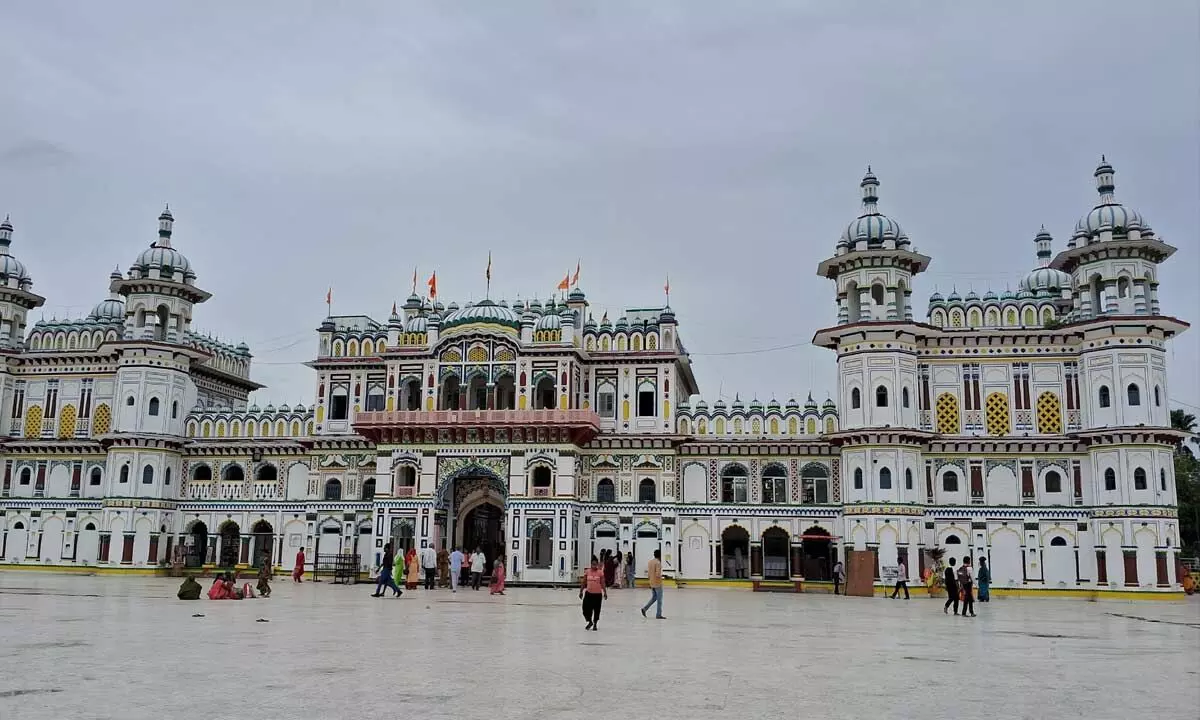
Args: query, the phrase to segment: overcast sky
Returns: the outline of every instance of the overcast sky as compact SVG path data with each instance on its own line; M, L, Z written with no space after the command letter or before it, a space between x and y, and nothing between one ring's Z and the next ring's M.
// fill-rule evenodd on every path
M915 282L914 304L922 317L931 291L1005 290L1036 265L1033 236L1044 223L1059 251L1096 198L1092 173L1103 152L1117 169L1117 196L1179 250L1160 272L1162 310L1191 322L1200 317L1200 137L1200 11L1195 0L1141 2L696 2L253 2L39 2L0 5L0 208L17 226L12 253L28 265L49 317L83 316L103 296L114 265L124 269L155 236L157 214L168 201L176 217L175 245L190 258L211 300L195 311L194 327L252 346L258 402L312 402L316 382L302 362L314 356L327 287L333 286L333 312L387 319L392 303L408 296L414 265L423 280L436 268L442 300L481 299L488 252L493 252L493 298L546 297L578 259L594 315L661 303L665 276L705 397L823 398L835 389L834 355L807 345L815 329L835 322L833 283L814 274L859 206L858 182L869 163L881 180L880 204L934 262ZM1171 399L1200 407L1200 328L1172 343Z

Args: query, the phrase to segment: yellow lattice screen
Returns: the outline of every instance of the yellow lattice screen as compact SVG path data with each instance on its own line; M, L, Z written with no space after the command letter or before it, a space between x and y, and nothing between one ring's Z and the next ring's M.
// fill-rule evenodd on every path
M937 397L935 404L937 423L937 432L944 434L958 434L960 426L958 401L956 397L950 393L943 393Z
M60 414L57 436L60 439L69 439L74 435L77 413L75 406L71 404L67 404L63 408Z
M1037 429L1039 433L1048 434L1061 434L1063 430L1061 404L1057 395L1048 391L1040 394L1037 401L1036 408Z
M1002 436L1011 433L1011 420L1007 395L999 392L988 394L985 400L985 420L986 432L990 435Z
M440 358L442 362L461 362L461 355L459 351L455 349L448 349L443 352Z
M101 403L96 408L93 417L92 425L93 435L101 435L106 434L110 431L112 418L111 411L108 405Z
M42 431L43 417L43 412L41 407L37 405L32 405L27 409L25 417L24 434L24 438L31 439L40 437Z
M486 349L482 347L477 346L470 348L467 354L467 360L470 362L486 362L488 359L488 353Z
M503 348L496 352L496 361L501 362L510 362L515 359L515 355L511 349Z

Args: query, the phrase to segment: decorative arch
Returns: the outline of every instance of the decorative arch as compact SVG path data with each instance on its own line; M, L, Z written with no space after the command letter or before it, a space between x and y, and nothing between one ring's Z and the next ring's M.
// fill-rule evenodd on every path
M591 539L595 540L597 536L597 531L603 528L611 529L615 536L619 536L619 527L615 522L608 520L600 520L592 525L591 532Z
M458 479L462 477L483 478L489 488L495 491L507 502L508 492L507 483L492 469L482 464L471 462L451 472L441 479L434 496L434 509L447 509L454 496L454 487Z

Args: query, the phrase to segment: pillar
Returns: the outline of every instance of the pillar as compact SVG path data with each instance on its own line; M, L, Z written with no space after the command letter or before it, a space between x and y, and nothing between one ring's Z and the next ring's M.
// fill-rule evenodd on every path
M1104 313L1117 313L1119 309L1116 283L1115 279L1103 280L1103 293L1102 298L1104 302Z
M888 288L886 296L887 300L886 311L886 316L888 320L899 320L900 295L898 288Z
M907 321L913 321L912 303L911 298L912 293L911 290L905 289L903 293L904 303L903 307L904 307L903 319Z
M837 311L837 324L846 324L849 322L848 315L848 304L846 296L843 295L838 297L836 301Z
M871 311L872 302L870 294L870 287L865 288L859 288L859 316L858 320L863 322L872 320Z
M1158 295L1158 283L1153 281L1149 282L1150 314L1156 315L1160 314L1159 300Z
M1144 315L1148 313L1148 290L1146 280L1138 280L1133 282L1132 292L1134 303L1134 314Z

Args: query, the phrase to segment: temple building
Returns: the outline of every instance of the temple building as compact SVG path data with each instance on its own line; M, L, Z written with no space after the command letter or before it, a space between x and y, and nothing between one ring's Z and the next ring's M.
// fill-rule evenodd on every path
M310 559L355 554L364 573L377 564L384 545L483 548L491 561L502 555L513 583L573 584L590 556L606 549L632 553L640 573L656 548L668 572L686 581L823 583L847 549L874 549L878 581L903 560L915 586L936 549L990 560L994 589L1176 592L1179 535L1172 452L1183 436L1169 425L1166 342L1189 326L1160 310L1157 266L1173 254L1140 214L1116 201L1113 167L1103 161L1094 173L1099 198L1060 250L1044 227L1032 237L1036 265L1011 292L933 294L924 313L913 308L913 280L930 266L896 220L879 211L879 180L869 171L861 183L861 209L817 267L835 294L836 322L813 336L839 367L834 398L702 399L673 307L636 307L598 320L578 285L556 300L449 304L414 294L388 314L326 316L317 327L311 406L257 406L248 346L227 344L192 331L193 309L209 299L188 259L173 245L174 217L164 210L154 240L128 267L109 276L108 293L84 319L27 322L41 304L28 269L12 255L13 224L0 224L0 460L3 464L0 565L85 567L147 572L180 558L187 566L289 565L302 547Z

